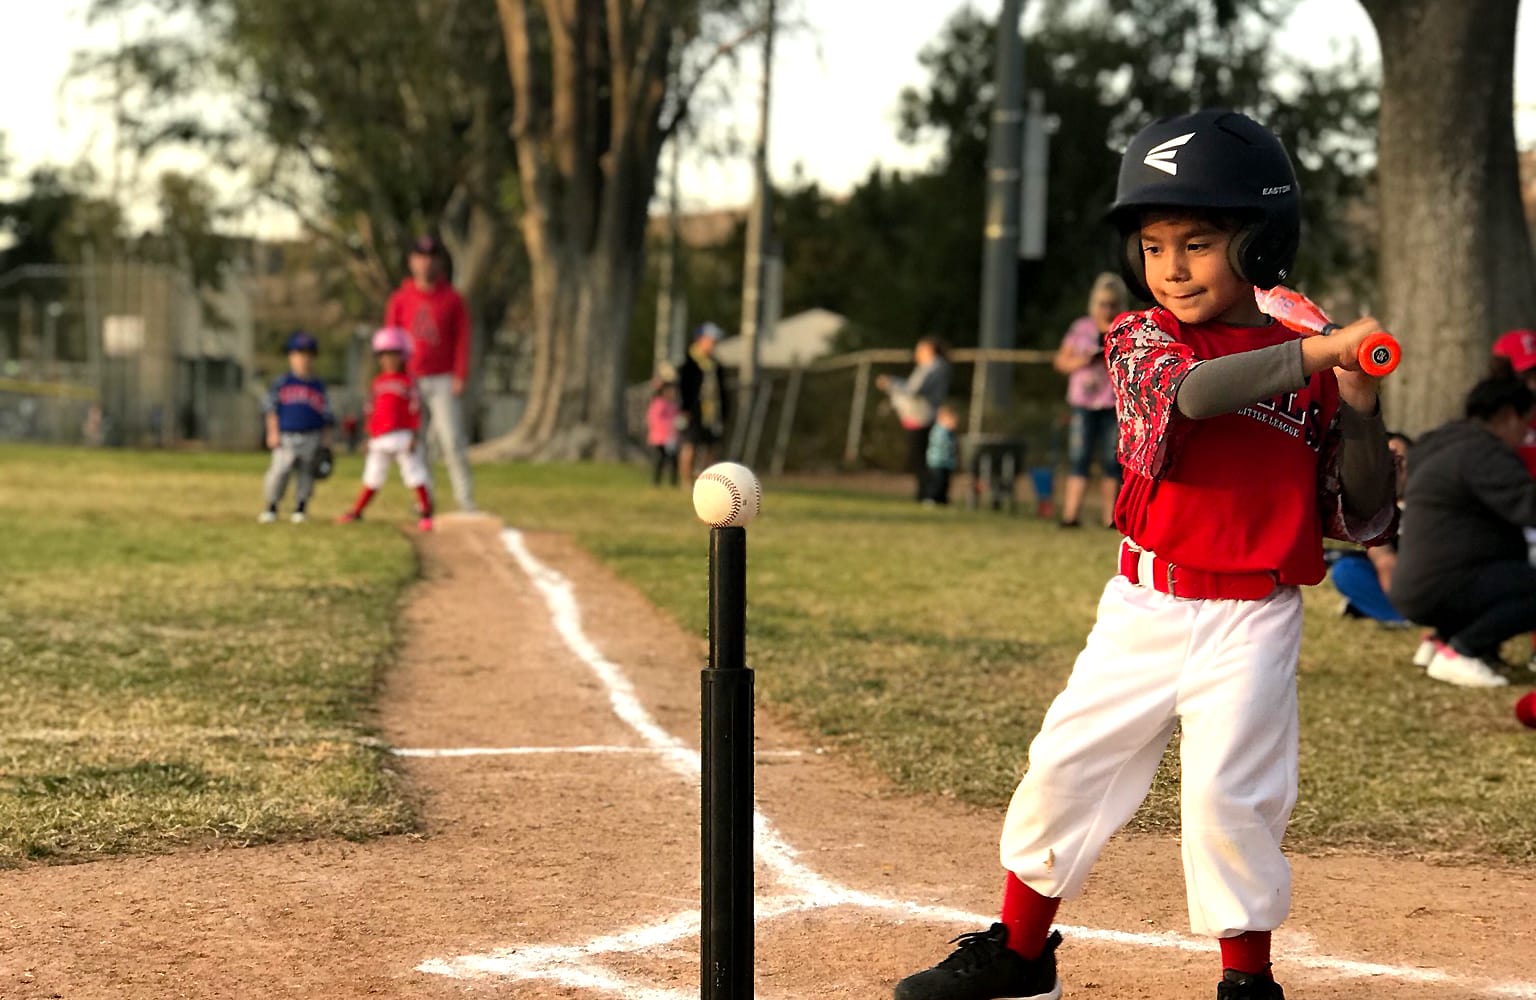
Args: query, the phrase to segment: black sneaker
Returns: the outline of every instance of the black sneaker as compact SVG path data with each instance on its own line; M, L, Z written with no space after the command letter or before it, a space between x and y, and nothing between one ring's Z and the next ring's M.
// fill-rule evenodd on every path
M894 1000L1060 1000L1061 990L1056 975L1055 950L1062 940L1060 932L1052 931L1039 958L1027 960L1007 947L1008 930L1004 924L994 923L989 930L964 934L953 940L960 946L936 966L901 980L895 988Z
M1280 986L1268 974L1258 974L1244 973L1229 969L1224 971L1223 979L1217 986L1217 1000L1284 1000L1284 995Z

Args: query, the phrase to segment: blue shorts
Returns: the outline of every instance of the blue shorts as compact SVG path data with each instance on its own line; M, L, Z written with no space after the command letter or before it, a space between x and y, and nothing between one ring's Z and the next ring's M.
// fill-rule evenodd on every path
M1069 475L1087 477L1096 454L1104 475L1109 478L1120 479L1121 471L1117 460L1118 426L1115 409L1092 409L1072 407L1069 429L1068 452Z

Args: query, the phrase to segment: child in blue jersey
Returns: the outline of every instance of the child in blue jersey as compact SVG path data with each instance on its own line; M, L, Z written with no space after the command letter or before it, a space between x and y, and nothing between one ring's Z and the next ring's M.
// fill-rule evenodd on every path
M295 495L296 505L291 518L293 523L303 523L307 518L307 505L314 487L313 465L317 450L323 445L329 446L330 431L334 422L323 381L311 374L318 345L313 335L300 331L291 335L285 344L290 370L274 382L264 402L267 447L272 451L272 457L265 479L265 508L258 519L260 523L271 523L277 520L277 510L291 474L296 477Z

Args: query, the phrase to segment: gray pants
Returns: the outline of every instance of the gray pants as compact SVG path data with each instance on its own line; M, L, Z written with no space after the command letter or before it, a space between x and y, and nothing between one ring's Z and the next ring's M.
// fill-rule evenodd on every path
M455 501L460 510L474 510L472 473L467 459L465 435L459 398L452 391L453 376L449 374L418 376L417 383L424 406L424 427L421 437L422 447L426 449L428 440L434 440L448 468Z
M299 506L306 504L313 492L315 480L313 474L313 460L320 443L321 433L315 431L298 433L281 432L278 445L272 452L271 461L265 477L265 498L268 508L275 508L284 494L290 474L297 474L295 499Z

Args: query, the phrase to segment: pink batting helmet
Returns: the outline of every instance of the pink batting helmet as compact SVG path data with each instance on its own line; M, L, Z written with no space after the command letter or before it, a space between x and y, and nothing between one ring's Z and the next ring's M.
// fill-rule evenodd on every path
M390 326L378 329L374 334L372 340L372 349L374 353L391 352L396 352L409 357L411 346L410 334L402 328Z

